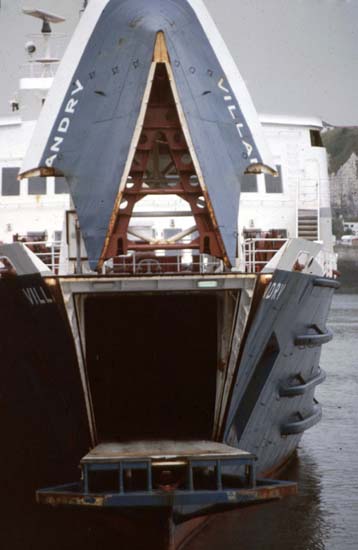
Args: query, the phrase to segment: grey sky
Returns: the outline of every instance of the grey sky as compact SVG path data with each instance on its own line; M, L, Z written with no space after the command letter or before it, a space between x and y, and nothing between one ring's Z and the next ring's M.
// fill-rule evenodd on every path
M258 112L317 116L336 125L358 125L358 0L205 0L237 63L240 71L247 83ZM77 22L82 0L0 0L0 116L9 115L9 100L16 90L21 64L25 62L24 44L27 40L26 33L39 32L39 22L21 14L21 6L39 7L57 12L68 18L67 24L57 27L60 32L71 33Z

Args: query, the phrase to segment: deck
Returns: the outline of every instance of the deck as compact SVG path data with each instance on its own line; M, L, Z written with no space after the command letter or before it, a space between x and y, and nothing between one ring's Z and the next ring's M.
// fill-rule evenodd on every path
M116 463L120 460L139 460L145 458L155 462L160 461L166 461L176 459L188 459L192 458L199 459L240 458L255 458L252 454L239 449L234 448L224 444L211 441L196 441L152 440L150 441L139 441L119 443L115 442L101 444L97 446L81 460L82 464Z

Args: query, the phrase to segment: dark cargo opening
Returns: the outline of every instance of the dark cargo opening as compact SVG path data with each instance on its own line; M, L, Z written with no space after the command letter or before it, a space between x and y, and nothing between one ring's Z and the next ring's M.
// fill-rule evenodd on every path
M207 294L143 295L90 296L85 299L85 320L87 367L98 433L100 441L158 438L189 439L208 439L212 435L215 398L217 359L217 296Z

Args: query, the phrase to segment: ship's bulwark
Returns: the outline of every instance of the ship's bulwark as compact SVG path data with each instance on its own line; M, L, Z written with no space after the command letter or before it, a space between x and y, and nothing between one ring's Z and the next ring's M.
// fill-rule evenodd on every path
M36 504L35 494L39 487L76 480L79 476L78 464L91 446L83 394L73 342L65 319L39 274L6 279L0 279L0 300L1 304L0 325L0 353L1 363L0 409L1 450L0 469L1 501L0 505L1 545L5 550L47 550L51 548L55 550L86 548L94 550L116 542L120 547L138 550L152 547L147 545L148 540L155 541L155 550L168 550L169 522L165 523L166 511L148 513L122 514L120 523L116 514L86 511L85 513L62 509L52 509Z
M0 298L3 305L1 320L1 357L2 373L0 422L2 437L1 469L3 540L6 547L15 550L34 547L47 550L50 539L52 548L74 548L84 544L89 548L94 544L125 540L128 535L132 549L136 547L134 535L142 525L147 541L155 542L158 550L169 530L159 531L160 521L150 514L150 522L141 514L121 514L117 523L117 516L93 512L51 511L35 505L35 489L78 479L77 465L90 446L83 395L72 341L65 321L59 312L53 298L39 276L0 279ZM261 304L247 340L247 363L239 374L240 386L236 397L257 391L255 399L247 416L246 427L240 429L240 418L232 417L237 434L241 433L238 445L258 454L260 470L275 469L296 447L301 434L282 437L282 426L295 416L311 414L313 406L313 388L297 398L280 397L279 386L299 374L306 381L317 373L320 349L294 346L295 337L313 324L324 328L333 289L314 285L315 278L297 273L277 272L273 282L287 285L278 300L265 300ZM260 390L257 384L250 385L247 370L256 370L268 342L272 341L272 331L276 339L272 345L275 360ZM228 437L232 436L228 417ZM159 541L155 540L159 532L163 536Z
M1 513L2 546L7 549L46 548L56 529L57 519L35 506L34 491L42 484L57 479L65 481L78 475L77 463L90 444L86 415L72 338L56 304L51 302L52 298L39 275L0 279L0 300L1 304L0 323L0 347L1 369L0 403L1 451L0 486L2 490Z
M314 398L315 386L324 380L320 366L321 347L313 345L298 345L297 337L301 335L327 332L326 324L334 290L338 283L295 272L275 271L270 288L262 301L250 328L233 389L231 403L224 429L224 439L227 443L255 453L258 458L257 470L265 475L276 471L279 466L284 464L297 447L305 429L320 421L320 406ZM285 426L297 423L296 433L285 434ZM288 395L281 390L286 387L297 388Z
M189 1L167 0L136 0L132 2L110 0L102 2L103 12L96 3L90 4L76 32L68 53L63 61L43 111L22 171L24 177L36 169L51 170L67 178L77 212L91 267L95 269L100 259L108 234L110 221L117 201L120 183L125 175L125 167L135 145L133 141L149 76L157 33L164 32L179 99L221 236L225 246L227 257L234 266L237 246L237 217L240 193L240 179L250 164L266 164L271 162L257 117L244 83L235 67L233 77L230 63L225 68L211 42L221 43L216 29L210 19L210 36L204 24L209 17L207 13L202 19L199 14L206 8L194 10ZM230 83L230 79L240 82L240 98L235 83ZM61 89L63 81L68 81L67 89ZM77 62L78 50L82 48L83 53ZM225 50L225 56L230 60L230 54Z

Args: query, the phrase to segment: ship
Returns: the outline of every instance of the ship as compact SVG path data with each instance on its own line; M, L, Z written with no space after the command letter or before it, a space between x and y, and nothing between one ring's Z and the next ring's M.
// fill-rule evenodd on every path
M204 4L197 0L94 0L89 3L62 60L44 104L19 175L20 180L65 179L71 197L57 262L44 263L44 255L20 240L0 245L1 340L5 411L1 426L11 453L13 471L23 471L23 484L36 489L37 504L97 518L117 527L119 540L129 530L133 549L138 537L152 548L177 549L212 515L294 494L296 483L275 479L294 454L304 432L319 422L322 412L314 391L326 376L319 363L321 346L333 339L326 324L332 296L339 285L327 222L330 214L317 197L317 158L324 159L317 123L302 124L310 153L306 159L311 187L301 190L295 204L297 237L288 238L287 226L258 230L259 203L251 202L249 226L240 232L241 188L251 191L262 180L273 196L268 206L278 214L277 198L282 184L282 170L273 160L248 90ZM44 19L45 35L60 18L36 9L31 15ZM164 219L174 222L162 235L152 229ZM17 491L9 491L15 507Z

